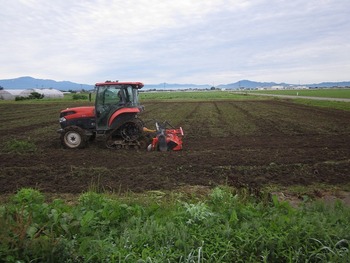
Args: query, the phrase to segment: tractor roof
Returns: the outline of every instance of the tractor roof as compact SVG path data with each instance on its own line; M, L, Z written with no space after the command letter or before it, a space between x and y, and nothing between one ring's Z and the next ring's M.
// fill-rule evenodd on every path
M140 89L145 85L141 82L127 82L111 81L105 81L107 82L96 83L95 86L106 86L123 85L131 85L138 89Z

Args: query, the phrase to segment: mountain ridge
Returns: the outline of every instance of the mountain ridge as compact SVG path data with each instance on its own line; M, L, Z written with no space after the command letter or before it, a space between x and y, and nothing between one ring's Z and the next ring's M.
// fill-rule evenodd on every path
M42 88L53 88L66 91L69 90L83 90L81 89L89 90L93 89L95 85L76 83L69 81L57 81L49 79L38 79L28 76L25 76L17 78L11 79L6 79L0 80L0 86L6 89L19 89ZM229 89L236 89L265 87L278 86L290 87L294 86L321 87L350 87L350 81L334 82L325 82L310 84L294 84L270 82L260 82L248 80L241 80L236 82L227 84L222 84L215 86L216 88ZM145 89L153 89L157 90L166 89L170 89L174 90L179 89L210 89L213 85L205 84L188 84L168 83L165 82L157 84L145 84Z
M0 80L0 86L1 86L5 89L19 89L42 88L53 88L63 90L72 90L91 89L95 86L93 85L92 85L76 83L69 81L57 81L49 79L38 79L28 76L24 76L22 77L11 79L6 79Z

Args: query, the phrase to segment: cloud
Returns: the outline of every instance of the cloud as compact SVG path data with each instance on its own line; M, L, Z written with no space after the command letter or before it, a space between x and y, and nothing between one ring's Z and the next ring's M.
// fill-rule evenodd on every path
M296 81L300 80L331 81L347 77L350 61L349 42L350 20L347 13L350 8L350 2L346 0L312 0L308 1L262 0L214 0L192 1L185 0L171 1L150 0L116 1L95 0L59 1L29 0L15 1L5 0L0 12L3 21L0 31L3 41L0 50L2 61L0 68L0 78L9 78L27 75L58 80L68 80L84 83L91 83L107 79L139 80L151 83L169 82L204 83L228 83L251 77L264 81Z

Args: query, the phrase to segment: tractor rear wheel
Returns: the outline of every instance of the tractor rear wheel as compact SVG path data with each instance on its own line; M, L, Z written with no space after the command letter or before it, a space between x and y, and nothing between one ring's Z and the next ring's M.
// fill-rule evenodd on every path
M138 119L134 119L123 124L120 128L120 132L123 139L127 141L134 141L140 138L143 133L142 128L142 121L141 121Z
M85 147L87 143L87 138L85 134L85 131L79 127L75 126L69 126L71 127L66 127L61 135L61 142L64 147L70 149L80 149Z

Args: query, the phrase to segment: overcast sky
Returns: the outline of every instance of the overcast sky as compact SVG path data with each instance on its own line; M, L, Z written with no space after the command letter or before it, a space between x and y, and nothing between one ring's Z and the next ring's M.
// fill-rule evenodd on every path
M216 85L232 83L240 80L267 81L310 84L326 81L350 81L350 0L344 0L130 0L84 0L0 0L0 34L1 38L0 51L0 80L27 76L60 81L65 80L86 84L109 80L132 81L141 81L147 84L168 83L187 83Z

